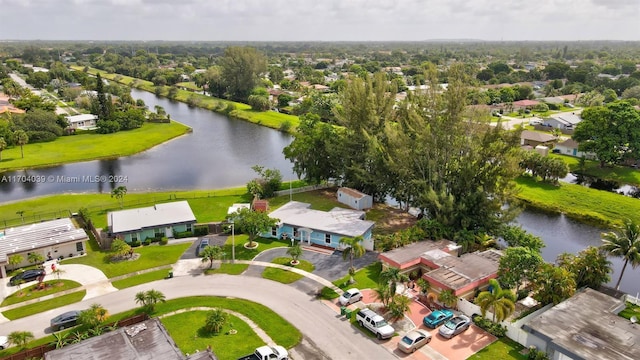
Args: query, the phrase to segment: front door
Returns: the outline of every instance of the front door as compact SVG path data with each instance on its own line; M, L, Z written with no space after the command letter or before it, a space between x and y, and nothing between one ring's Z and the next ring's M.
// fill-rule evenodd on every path
M173 231L172 227L166 227L165 232L165 236L168 238L172 238L173 236Z

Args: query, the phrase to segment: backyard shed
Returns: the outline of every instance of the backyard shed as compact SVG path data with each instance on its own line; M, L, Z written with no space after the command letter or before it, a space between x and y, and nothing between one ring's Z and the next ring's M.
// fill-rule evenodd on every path
M354 209L359 210L363 210L371 208L373 205L373 200L372 196L363 193L357 190L345 187L340 187L337 192L337 199L339 202L349 206Z

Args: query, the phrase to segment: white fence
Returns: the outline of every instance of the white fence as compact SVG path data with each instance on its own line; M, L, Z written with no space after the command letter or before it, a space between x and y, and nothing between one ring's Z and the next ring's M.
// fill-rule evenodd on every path
M323 184L311 185L302 187L283 190L277 191L275 192L276 196L282 196L290 194L295 194L305 192L333 187L335 185L332 183L326 183L328 184Z
M640 293L637 293L635 297L628 294L625 294L624 299L624 301L632 303L636 305L640 305Z

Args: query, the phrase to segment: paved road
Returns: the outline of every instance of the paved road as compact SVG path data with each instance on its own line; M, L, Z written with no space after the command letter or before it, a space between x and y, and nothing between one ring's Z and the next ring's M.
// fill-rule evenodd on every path
M19 330L31 331L38 338L50 333L48 326L51 318L63 312L76 309L86 309L93 303L99 303L112 313L118 313L136 307L134 300L135 293L146 290L155 289L164 293L168 299L187 296L206 295L228 296L248 299L265 305L288 320L304 334L303 345L306 354L314 354L314 359L395 359L396 357L347 322L321 301L293 287L267 280L253 277L221 275L201 276L184 276L149 283L100 296L89 300L2 324L2 333L8 333Z
M544 120L538 117L532 117L529 113L528 116L524 118L520 117L510 117L504 116L500 119L502 124L503 128L508 129L513 129L522 124L527 126L531 120L539 120L541 121ZM573 114L579 115L582 111L582 109L577 109L574 111L555 113L550 116L559 116ZM493 123L491 124L495 125L498 123Z

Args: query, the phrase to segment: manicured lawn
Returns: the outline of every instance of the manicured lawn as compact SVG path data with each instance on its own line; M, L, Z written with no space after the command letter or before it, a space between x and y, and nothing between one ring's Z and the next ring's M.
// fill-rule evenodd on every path
M504 360L527 360L528 357L519 353L524 347L512 340L506 337L503 337L487 346L468 358L470 360L493 360L497 359Z
M607 166L601 169L599 161L585 160L585 164L583 169L580 168L580 159L576 157L556 154L552 154L551 157L559 158L569 165L570 171L607 180L619 182L634 185L640 185L640 170L626 166Z
M328 287L323 287L321 290L320 296L322 299L329 300L335 299L339 297L340 295L332 289Z
M553 185L535 181L529 177L519 177L516 181L521 191L517 196L527 204L549 211L564 213L569 216L595 225L606 226L620 222L624 219L629 218L637 222L640 221L640 200L609 192L587 188L579 185L567 184Z
M222 263L219 267L212 269L206 269L205 272L206 275L218 274L239 275L246 271L249 266L248 264L240 264Z
M130 276L124 279L111 282L113 286L118 289L122 289L134 286L141 284L163 279L167 278L170 269L165 269L161 270L158 270L138 275Z
M350 208L346 205L338 202L335 196L331 197L323 195L324 193L329 192L335 194L335 189L327 189L325 190L318 190L300 193L292 195L293 201L305 202L311 204L312 209L324 211L328 211L336 207ZM270 208L273 210L285 204L289 201L289 194L269 199Z
M298 274L293 272L281 269L268 267L263 270L262 277L264 278L279 282L285 284L289 284L303 278L303 275ZM315 268L313 264L305 260L299 260L300 263L298 265L294 266L290 264L292 258L286 257L278 257L273 260L272 263L277 264L284 265L302 270L309 272L312 272Z
M180 82L176 84L176 86L185 88L196 91L202 91L202 88L198 87L194 82Z
M379 275L382 269L382 266L380 262L376 262L371 264L364 268L357 271L354 276L355 283L349 283L350 277L349 275L337 280L333 281L333 284L344 290L351 288L366 289L372 289L377 288L379 279Z
M16 292L7 297L0 305L0 307L3 307L33 299L75 288L81 287L80 283L70 280L58 280L56 279L43 282L45 285L45 290L37 290L37 284L22 289Z
M128 131L123 131L112 134L85 133L72 136L63 136L51 142L28 144L24 145L24 158L21 158L20 146L5 149L2 153L2 159L0 163L0 171L58 165L65 163L118 157L135 154L188 132L190 128L178 122L172 122L168 124L152 123L146 123L140 128Z
M243 321L239 318L229 314L227 322L223 327L220 333L212 334L205 330L204 327L207 311L191 311L166 317L161 319L169 334L183 353L188 354L192 354L197 351L205 351L210 344L218 359L223 360L234 360L244 355L251 354L256 348L265 344L255 332ZM237 330L237 334L231 335L226 333L232 328Z
M238 260L251 260L261 252L271 248L282 247L287 247L289 243L288 241L283 241L279 239L267 238L259 238L254 241L260 245L254 249L248 249L244 247L244 244L248 242L248 236L243 234L237 235L236 233L235 238L235 258ZM233 237L229 235L224 246L225 259L232 259L232 247Z
M64 263L81 264L95 267L103 271L108 278L112 278L118 276L159 266L168 265L175 263L191 244L187 243L172 245L153 245L134 248L135 252L141 254L137 260L132 261L112 263L110 260L110 256L109 252L96 251L92 249L88 251L86 256L63 260Z
M627 319L629 319L633 316L637 317L636 318L636 319L640 319L640 305L636 305L632 303L628 302L626 304L626 308L618 314L618 315Z
M41 301L33 304L22 306L12 310L8 310L2 313L8 320L14 320L49 310L55 309L63 306L81 301L86 294L86 290L82 290L73 293L53 298L53 299Z

